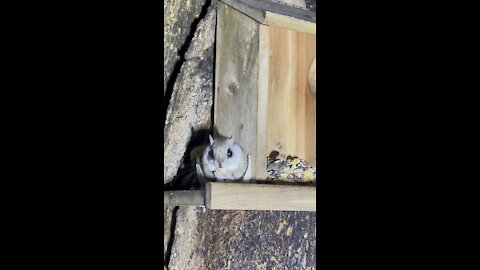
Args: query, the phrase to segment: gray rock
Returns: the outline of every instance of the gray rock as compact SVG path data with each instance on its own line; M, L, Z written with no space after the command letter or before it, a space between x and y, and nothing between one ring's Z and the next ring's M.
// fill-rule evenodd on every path
M198 249L196 252L206 258L203 269L283 269L314 269L316 265L316 212L289 212L267 211L212 211L208 214L199 214L199 230L202 235L202 242L197 245Z
M192 23L200 14L203 6L206 2L206 0L165 0L164 3L164 92L165 94L166 84L170 77L176 63L180 57L178 53L185 42L190 31Z
M175 239L172 249L172 256L168 269L187 269L191 270L214 269L230 269L234 270L251 269L277 270L284 269L316 269L316 212L244 211L212 211L202 212L192 207L179 207L175 232Z
M187 147L193 132L202 129L209 129L211 125L211 112L213 101L214 49L216 13L215 5L212 5L206 16L199 24L194 37L186 54L186 60L183 64L179 74L175 83L167 114L164 130L164 184L171 182L178 171Z
M168 246L171 236L171 229L172 223L173 211L174 207L164 207L164 216L163 214L164 220L164 260L165 262L168 258L167 257Z
M197 266L202 264L202 258L195 253L196 247L199 241L198 239L199 235L196 230L198 221L197 218L197 209L194 207L179 207L179 210L177 211L176 224L170 260L168 266L168 270L181 270L190 269L188 270L198 269Z

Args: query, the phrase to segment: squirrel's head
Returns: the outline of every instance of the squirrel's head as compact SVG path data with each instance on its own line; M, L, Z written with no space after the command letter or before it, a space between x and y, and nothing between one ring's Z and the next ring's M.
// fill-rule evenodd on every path
M239 167L244 160L244 154L242 149L239 145L235 143L233 136L226 138L218 138L214 139L210 135L210 145L207 149L208 153L207 159L210 161L215 162L215 167L224 169L225 170L233 170Z

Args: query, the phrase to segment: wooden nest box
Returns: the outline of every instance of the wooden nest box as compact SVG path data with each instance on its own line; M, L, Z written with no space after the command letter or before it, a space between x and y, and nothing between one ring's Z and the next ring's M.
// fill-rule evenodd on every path
M316 56L316 13L304 9L271 1L259 0L221 0L218 5L217 20L214 120L215 127L221 135L234 136L236 141L249 153L252 159L252 177L259 180L266 179L266 157L273 151L278 151L283 154L294 155L306 160L310 163L316 165L316 89L315 82Z

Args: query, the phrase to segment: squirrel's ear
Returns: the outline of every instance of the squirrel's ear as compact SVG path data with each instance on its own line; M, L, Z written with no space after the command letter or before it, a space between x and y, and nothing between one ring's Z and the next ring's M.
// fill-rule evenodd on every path
M211 145L213 145L214 141L214 140L212 136L213 135L209 135L209 140Z

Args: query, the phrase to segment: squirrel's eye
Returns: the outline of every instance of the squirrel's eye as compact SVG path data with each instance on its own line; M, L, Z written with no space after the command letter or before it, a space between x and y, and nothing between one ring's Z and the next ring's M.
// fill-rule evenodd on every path
M210 150L208 154L210 159L214 159L214 154L213 150Z
M231 158L233 154L234 153L230 150L232 149L228 149L227 154L228 158Z

